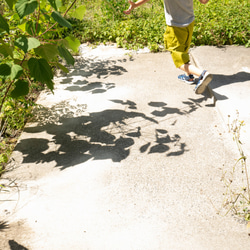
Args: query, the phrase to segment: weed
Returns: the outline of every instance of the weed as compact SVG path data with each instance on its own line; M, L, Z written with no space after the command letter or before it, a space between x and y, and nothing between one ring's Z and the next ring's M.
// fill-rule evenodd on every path
M229 132L232 133L234 141L235 141L240 155L238 159L232 169L229 175L225 172L222 179L223 179L226 188L224 205L227 209L226 216L230 212L240 217L243 217L246 221L250 221L250 194L249 173L247 163L247 159L242 148L242 144L240 140L240 133L243 126L245 125L244 122L239 120L239 114L237 111L237 117L229 126L229 122L228 124Z

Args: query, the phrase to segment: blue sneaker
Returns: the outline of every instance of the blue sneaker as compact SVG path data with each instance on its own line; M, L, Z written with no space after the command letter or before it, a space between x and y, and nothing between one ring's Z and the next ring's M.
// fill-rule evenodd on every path
M198 82L194 89L196 94L202 94L206 89L206 88L211 81L213 77L210 73L205 70L204 70L198 79Z
M183 75L180 75L179 74L178 79L186 83L191 85L192 84L195 82L194 76L191 74L187 76L186 74L181 74Z

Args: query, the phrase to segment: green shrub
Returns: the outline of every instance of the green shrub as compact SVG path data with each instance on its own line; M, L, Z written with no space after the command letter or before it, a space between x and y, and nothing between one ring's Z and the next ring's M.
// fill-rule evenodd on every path
M206 5L199 4L198 0L195 0L195 8L196 24L194 29L193 44L198 46L199 45L231 45L233 44L250 46L250 23L249 19L250 11L250 1L246 0L236 1L235 0L219 1L220 2L211 1Z
M53 77L55 67L67 72L67 68L59 62L60 58L68 64L74 65L74 59L71 52L77 52L80 42L72 36L65 37L61 37L61 33L65 31L62 27L71 29L72 25L66 20L66 15L76 18L82 19L85 12L85 6L80 6L71 11L76 1L71 2L68 7L62 5L61 0L7 0L0 3L0 106L0 175L2 172L5 164L11 151L9 145L11 138L15 136L18 130L22 129L31 115L31 111L37 94L42 86L47 86L52 92L54 87ZM54 39L54 27L57 31L57 40ZM64 12L63 16L58 12Z
M128 8L126 1L110 0L100 1L96 0L95 2L86 2L87 14L82 21L75 20L73 25L74 30L65 32L64 36L72 34L82 42L98 43L117 42L118 46L129 48L138 48L148 46L155 51L159 51L159 47L163 47L163 36L166 26L162 0L153 0L136 9L129 15L124 15L122 11ZM199 0L194 0L194 8L196 19L192 44L196 46L203 45L213 45L217 46L224 45L230 45L232 44L250 46L250 27L249 14L250 4L249 0L226 0L217 2L212 0L206 5L200 4Z

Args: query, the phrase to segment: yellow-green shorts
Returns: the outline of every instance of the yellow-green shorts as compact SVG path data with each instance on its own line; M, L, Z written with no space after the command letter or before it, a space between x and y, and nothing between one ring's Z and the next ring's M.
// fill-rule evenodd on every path
M164 36L164 40L165 48L169 51L171 52L172 58L175 65L178 68L183 65L189 62L190 61L188 51L190 47L193 32L194 22L194 20L192 23L185 27L181 27L167 26Z

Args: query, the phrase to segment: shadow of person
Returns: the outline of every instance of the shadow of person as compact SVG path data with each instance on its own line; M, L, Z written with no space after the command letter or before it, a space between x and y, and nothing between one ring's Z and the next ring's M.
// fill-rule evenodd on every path
M213 74L213 79L210 85L212 89L215 89L223 85L228 85L240 82L243 82L250 81L250 73L246 72L238 72L238 73L230 75Z
M238 72L238 73L230 75L214 74L213 75L213 79L209 86L212 91L213 95L214 96L216 100L225 100L229 98L215 90L218 88L227 85L239 83L243 83L248 84L245 82L250 81L250 73L246 72ZM249 87L250 89L250 84Z

